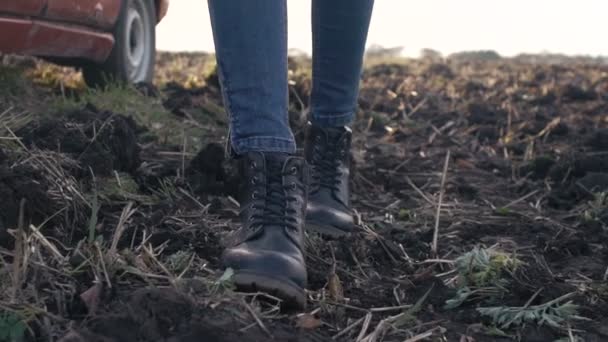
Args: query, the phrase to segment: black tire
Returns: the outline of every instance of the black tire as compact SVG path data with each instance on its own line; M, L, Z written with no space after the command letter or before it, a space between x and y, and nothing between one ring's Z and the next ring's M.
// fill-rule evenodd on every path
M123 0L121 12L113 32L115 43L113 50L107 60L102 64L85 64L82 69L85 82L92 87L104 87L111 82L130 83L151 82L153 78L156 53L156 44L155 29L157 20L154 0Z

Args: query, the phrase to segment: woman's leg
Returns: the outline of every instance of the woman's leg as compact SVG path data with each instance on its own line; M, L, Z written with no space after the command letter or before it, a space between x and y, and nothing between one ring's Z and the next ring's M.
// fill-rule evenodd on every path
M218 63L218 70L222 86L225 107L230 119L230 142L233 152L240 154L253 151L294 153L296 149L294 139L289 126L288 115L287 52L287 23L286 0L266 0L262 1L242 0L208 0Z
M351 123L356 112L360 78L367 34L374 0L313 0L312 16L313 40L313 85L311 101L311 124L308 128L306 146L306 157L312 168L312 179L307 208L306 223L308 228L317 230L326 235L333 236L340 236L350 233L354 228L354 221L350 205L350 194L349 183L351 131L347 126Z
M313 124L326 127L338 127L350 124L353 119L356 109L362 65L367 35L374 2L373 0L312 0L313 64L313 82L311 102L311 115Z
M306 300L305 291L307 277L303 251L303 228L306 197L306 164L303 159L292 156L296 149L294 140L288 124L288 113L286 0L209 0L209 5L225 106L230 118L230 143L240 162L240 192L239 196L241 227L233 236L222 256L224 266L234 271L233 282L242 291L266 291L282 298L287 305L303 306Z

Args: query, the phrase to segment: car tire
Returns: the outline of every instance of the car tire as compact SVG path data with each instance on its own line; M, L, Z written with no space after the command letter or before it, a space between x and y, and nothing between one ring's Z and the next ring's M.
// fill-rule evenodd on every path
M156 38L155 33L156 21L156 9L153 0L124 0L120 15L113 31L115 42L113 49L107 60L101 64L85 64L82 69L84 80L91 87L104 87L113 82L124 83L130 83L151 82L153 78L156 53Z

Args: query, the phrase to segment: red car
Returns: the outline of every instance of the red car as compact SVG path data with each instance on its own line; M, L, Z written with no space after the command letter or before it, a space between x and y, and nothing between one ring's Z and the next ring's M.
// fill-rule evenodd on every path
M109 78L127 82L150 82L154 74L155 46L155 26L167 12L169 0L0 0L0 52L20 54L42 57L58 63L80 67L86 80L89 85L103 85Z

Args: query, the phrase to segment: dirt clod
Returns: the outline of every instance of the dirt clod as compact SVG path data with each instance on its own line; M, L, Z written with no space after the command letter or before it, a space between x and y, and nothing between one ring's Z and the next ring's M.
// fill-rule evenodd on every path
M6 229L13 229L17 228L21 201L25 199L24 216L28 221L23 224L39 224L49 216L53 214L57 206L48 195L48 186L45 182L39 171L33 169L27 166L19 166L11 168L7 163L0 163L0 202L0 246L8 246L11 240L7 234Z
M566 101L572 101L570 102L579 101L591 101L597 99L598 95L591 89L586 89L580 86L569 84L562 88L561 93L562 99Z
M110 175L114 170L128 172L134 172L140 164L139 149L135 132L137 128L133 119L119 114L100 111L90 105L80 110L68 113L64 117L56 118L47 118L32 122L17 132L26 146L40 149L66 153L81 164L81 171L88 172L89 166L97 175Z
M186 171L188 179L195 193L203 194L207 193L214 194L232 194L236 191L230 189L231 184L228 184L228 172L225 168L225 158L226 154L225 149L222 145L215 143L211 143L204 147L191 161Z
M478 103L471 103L468 107L469 114L468 119L472 124L496 124L499 120L503 121L506 117L505 113L501 110L494 108L488 104Z

